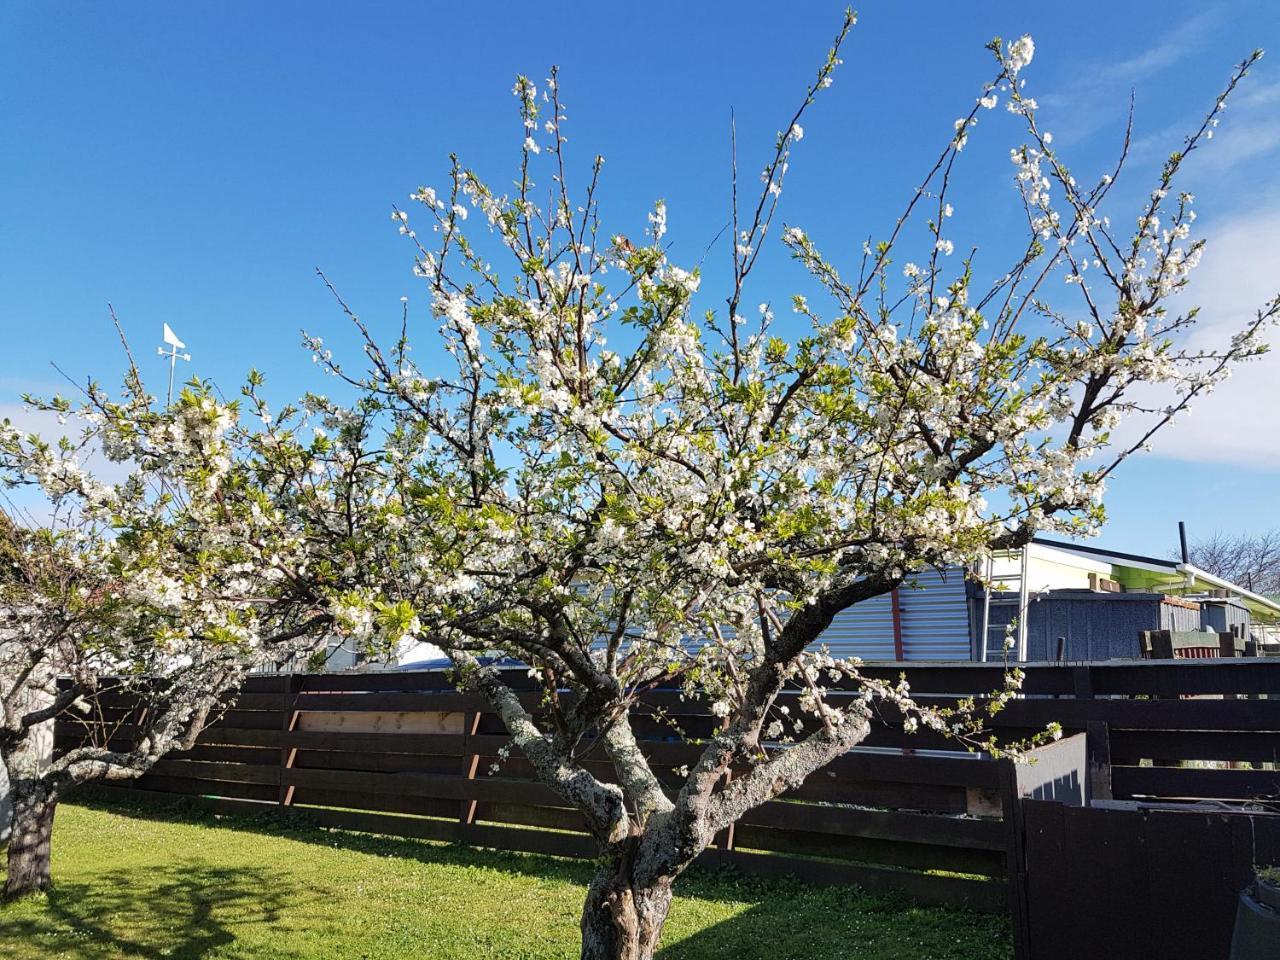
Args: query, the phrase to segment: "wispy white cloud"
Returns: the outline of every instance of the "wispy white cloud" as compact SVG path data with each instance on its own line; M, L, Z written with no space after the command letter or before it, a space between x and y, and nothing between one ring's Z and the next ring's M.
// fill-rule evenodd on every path
M1192 411L1162 432L1153 444L1156 456L1187 461L1224 463L1267 468L1280 468L1280 342L1280 329L1268 331L1273 350L1260 359L1242 365L1210 395L1195 402ZM1201 308L1193 347L1221 346L1264 304L1280 293L1280 203L1209 225L1205 233L1209 240L1202 263L1186 293L1182 309L1197 303Z
M1095 89L1133 83L1157 73L1173 65L1202 44L1205 33L1212 29L1219 18L1217 13L1207 10L1188 18L1158 39L1153 46L1133 57L1125 60L1088 66L1082 74L1082 78L1088 86Z
M1188 163L1190 172L1220 175L1254 159L1266 157L1280 149L1280 121L1276 112L1280 105L1280 81L1255 86L1252 75L1232 97L1211 142L1206 142ZM1189 116L1183 120L1135 140L1130 151L1130 161L1139 164L1154 158L1162 158L1182 145L1185 137L1198 127L1203 118L1203 113Z
M1204 173L1221 174L1252 160L1268 156L1280 148L1280 120L1271 122L1242 124L1228 129L1217 147L1203 156L1200 161L1200 170Z
M1248 109L1280 105L1280 80L1269 83L1248 85L1238 92L1232 102L1236 108Z
M1162 36L1151 47L1132 57L1121 61L1082 62L1076 72L1069 77L1066 89L1043 94L1036 98L1046 109L1046 118L1060 143L1082 140L1120 118L1122 107L1134 87L1174 65L1202 45L1206 33L1212 30L1219 18L1218 12L1206 10L1189 18Z

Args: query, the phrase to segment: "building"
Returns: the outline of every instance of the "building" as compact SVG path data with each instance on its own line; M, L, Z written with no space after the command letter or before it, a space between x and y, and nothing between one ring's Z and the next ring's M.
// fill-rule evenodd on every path
M1139 657L1139 631L1157 630L1230 632L1266 645L1280 637L1280 600L1259 595L1187 563L1038 538L1023 549L994 555L982 572L957 567L924 571L893 593L867 601L839 614L823 638L834 657L859 656L867 660L1003 660L1101 659Z
M994 555L980 572L957 567L923 570L896 591L858 604L838 614L820 641L834 657L881 661L980 660L998 661L1089 660L1139 657L1139 632L1153 630L1231 632L1280 652L1280 598L1258 595L1187 563L1038 538L1023 549ZM406 643L393 659L372 659L358 654L353 643L330 640L322 663L301 661L264 667L262 672L320 669L330 671L435 668L446 662L442 650L429 642Z

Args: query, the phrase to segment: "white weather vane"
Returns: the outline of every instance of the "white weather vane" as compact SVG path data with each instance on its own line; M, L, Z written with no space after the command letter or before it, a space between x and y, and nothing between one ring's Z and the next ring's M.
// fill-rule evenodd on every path
M167 323L163 323L163 342L171 348L168 352L164 347L157 347L158 356L170 358L170 367L168 383L167 405L171 404L174 378L176 363L179 358L190 363L191 357L190 353L179 353L179 350L185 350L185 345L172 330Z

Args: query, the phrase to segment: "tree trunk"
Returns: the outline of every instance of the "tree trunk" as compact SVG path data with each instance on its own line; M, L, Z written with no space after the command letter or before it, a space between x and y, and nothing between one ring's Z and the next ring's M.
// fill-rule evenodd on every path
M8 850L7 876L4 893L8 899L48 889L51 882L51 838L56 802L42 787L29 784L20 784L14 787L12 833Z
M581 920L582 945L581 960L650 960L654 957L672 900L672 878L663 877L645 885L639 885L628 875L625 864L615 864L600 871L590 885Z

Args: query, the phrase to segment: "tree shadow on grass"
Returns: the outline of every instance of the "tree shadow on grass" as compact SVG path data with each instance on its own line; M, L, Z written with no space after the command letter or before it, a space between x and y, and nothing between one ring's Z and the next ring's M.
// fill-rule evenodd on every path
M0 936L0 958L16 960L39 956L73 956L80 960L135 958L139 960L199 960L217 948L235 942L238 926L276 922L286 908L297 906L286 874L255 868L219 868L192 861L174 860L162 867L112 871L94 877L92 883L58 882L47 894L9 905Z
M535 877L584 885L590 880L594 868L588 862L550 855L472 846L446 841L368 833L321 826L308 822L306 807L292 807L288 815L282 815L275 806L259 814L213 814L198 801L185 798L131 800L105 799L89 794L76 796L74 803L78 805L140 820L180 823L200 823L260 835L309 843L382 857L395 857L430 864L465 867L483 867Z

